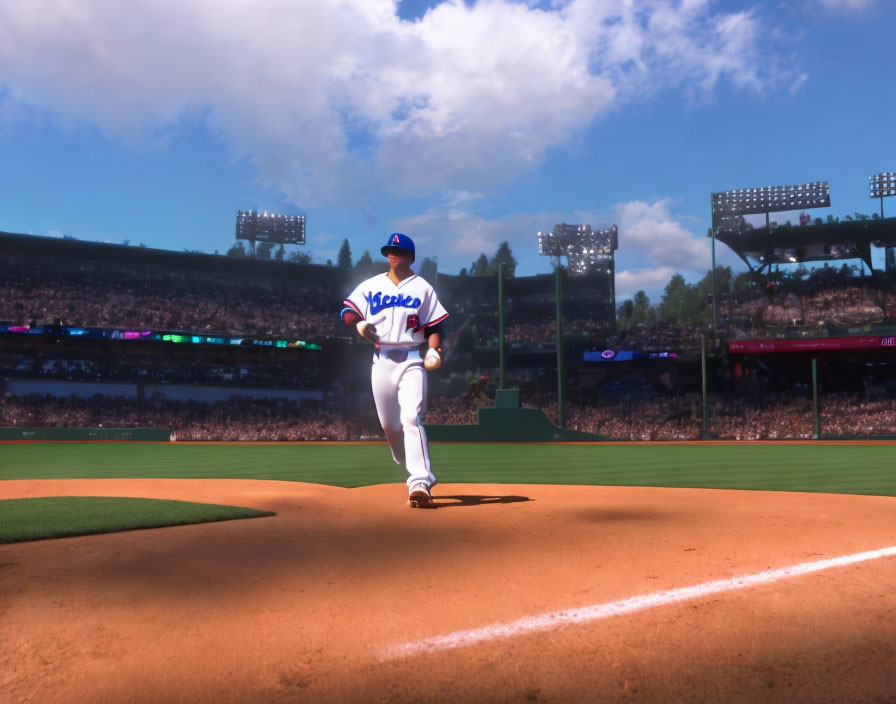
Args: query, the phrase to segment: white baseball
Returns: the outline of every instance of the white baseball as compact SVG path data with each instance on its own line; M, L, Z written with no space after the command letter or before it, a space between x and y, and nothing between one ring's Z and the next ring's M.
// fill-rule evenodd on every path
M441 358L437 350L431 347L427 352L424 358L424 365L426 369L431 371L439 368L441 364Z

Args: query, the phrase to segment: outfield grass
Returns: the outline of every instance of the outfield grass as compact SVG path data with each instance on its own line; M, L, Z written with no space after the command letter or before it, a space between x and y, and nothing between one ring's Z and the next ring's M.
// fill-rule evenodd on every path
M276 515L272 513L249 508L169 500L116 497L83 497L61 496L1 500L0 505L0 543L6 543L179 525L211 522Z
M433 469L441 482L531 484L564 484L693 487L868 494L896 496L896 445L815 443L803 445L789 444L706 445L696 444L599 444L589 445L511 444L436 444L431 447ZM348 487L405 481L405 471L393 463L384 445L324 445L157 444L83 444L49 443L0 445L0 479L136 477L171 478L238 478L312 482Z

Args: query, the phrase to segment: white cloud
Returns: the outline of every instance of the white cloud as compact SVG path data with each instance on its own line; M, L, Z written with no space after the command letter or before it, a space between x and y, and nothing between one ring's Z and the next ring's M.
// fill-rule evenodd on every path
M712 267L712 244L705 231L695 230L682 223L695 219L672 211L672 199L664 198L653 202L633 201L617 204L615 208L620 248L616 258L616 288L617 300L623 300L639 290L645 290L652 300L658 301L672 274L679 273L689 282L693 283L703 277ZM716 266L729 266L736 271L744 270L744 264L730 248L716 242Z
M632 201L619 204L615 208L620 235L620 254L623 262L636 260L640 267L670 267L682 273L708 270L711 265L711 246L705 236L698 235L681 224L682 217L671 212L671 199L661 199L651 203L640 201Z
M661 292L669 282L672 276L676 273L676 269L672 267L661 266L656 268L633 271L627 269L616 272L615 281L616 301L620 302L633 297L635 293L642 290L648 293L651 303L658 303L660 298L657 292Z
M441 269L451 272L457 271L462 267L466 267L482 253L492 257L501 241L507 241L518 260L525 256L531 263L525 269L532 274L536 268L537 231L552 228L554 223L560 221L556 215L543 213L537 214L516 213L493 219L486 218L471 212L455 209L445 210L435 210L394 220L392 229L407 233L414 240L417 251L423 256L438 256Z
M33 0L0 4L0 90L17 105L36 110L63 125L96 124L109 135L130 140L160 139L187 123L202 122L217 133L236 158L249 158L263 180L302 207L336 201L370 209L383 195L486 190L536 167L550 148L567 143L614 106L673 89L704 98L722 81L750 89L777 78L773 52L762 52L764 30L754 12L717 12L710 0L570 0L545 9L507 0L483 0L469 7L461 0L447 0L414 22L398 19L395 0L260 0L249 2L130 0Z
M519 264L518 273L526 275L549 270L548 260L537 255L536 232L551 229L557 223L591 224L595 229L616 223L619 229L619 249L616 253L616 291L618 301L627 298L639 290L645 290L652 299L658 299L673 273L681 273L690 283L700 279L711 267L711 240L683 224L694 219L674 212L671 199L661 199L651 202L633 201L616 204L610 216L585 211L560 213L556 212L516 213L497 218L488 218L472 212L456 209L433 209L421 214L398 219L391 223L394 229L407 233L414 239L421 256L438 256L440 269L452 273L468 266L482 251L491 257L501 241L508 241ZM743 263L726 247L717 244L717 265L733 266L740 271Z

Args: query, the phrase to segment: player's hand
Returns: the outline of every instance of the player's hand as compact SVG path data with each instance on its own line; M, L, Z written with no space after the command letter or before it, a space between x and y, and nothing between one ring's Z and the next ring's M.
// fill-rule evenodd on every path
M434 348L429 348L424 358L424 365L426 369L430 371L438 369L441 365L442 361L440 353L440 349Z
M369 323L365 320L362 320L357 323L356 327L360 335L373 343L377 343L380 337L377 335L375 326Z

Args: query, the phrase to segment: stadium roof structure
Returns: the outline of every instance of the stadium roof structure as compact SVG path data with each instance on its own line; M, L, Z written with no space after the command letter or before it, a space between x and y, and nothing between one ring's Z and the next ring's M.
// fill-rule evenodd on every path
M871 247L896 247L896 217L883 219L850 220L817 224L795 225L788 223L784 225L755 228L747 227L736 231L722 230L716 233L716 239L730 247L747 265L752 271L760 271L774 264L853 259L859 258L872 270Z
M138 246L14 233L0 231L0 257L10 257L16 255L26 255L52 259L81 258L108 263L113 266L122 263L137 266L161 267L183 272L195 271L200 272L208 271L243 275L247 274L312 281L328 287L334 285L334 267L318 264L303 264L272 259L261 259L185 251L177 251Z
M768 226L770 213L824 207L830 207L830 189L827 181L817 181L808 183L779 186L768 186L756 188L736 189L711 194L712 225L717 232L731 230L738 231L744 229L745 223L742 216L746 214L765 214Z

